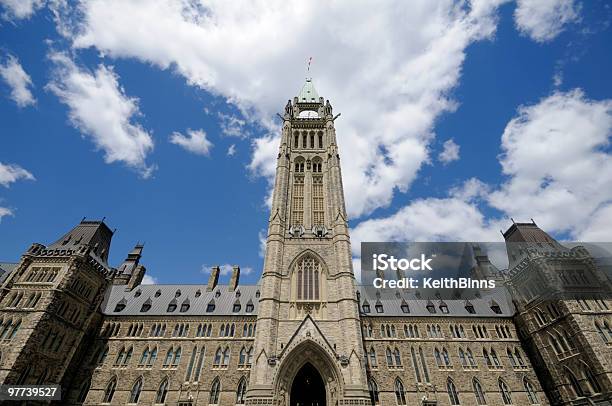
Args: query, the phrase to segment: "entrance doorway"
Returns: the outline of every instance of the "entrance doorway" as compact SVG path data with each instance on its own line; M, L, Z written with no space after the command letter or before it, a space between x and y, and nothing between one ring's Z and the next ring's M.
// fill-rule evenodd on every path
M310 363L306 363L297 373L292 383L290 395L290 406L326 406L325 385L318 371Z

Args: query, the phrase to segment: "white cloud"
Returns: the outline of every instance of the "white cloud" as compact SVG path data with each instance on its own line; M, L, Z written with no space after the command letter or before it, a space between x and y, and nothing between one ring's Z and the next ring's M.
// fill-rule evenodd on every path
M0 76L7 84L11 89L11 99L20 107L24 107L35 104L36 100L29 88L33 86L31 78L25 71L15 56L8 55L6 62L0 66Z
M11 209L5 207L1 207L0 205L0 222L1 222L3 217L6 216L12 216L14 215Z
M226 114L219 112L218 115L222 132L224 135L228 136L244 138L250 134L245 130L246 121L235 116L236 115Z
M5 11L3 14L3 18L10 20L15 19L22 19L31 17L35 12L44 6L45 2L44 0L0 0L0 3L3 7Z
M587 99L581 90L574 90L566 93L556 92L533 105L520 107L515 118L508 123L502 136L502 154L499 159L508 181L494 188L474 178L466 181L459 187L451 189L447 198L430 198L417 200L388 217L371 219L358 224L352 231L354 256L359 257L359 242L364 241L435 241L439 240L498 241L501 237L500 231L509 227L509 217L524 221L532 218L537 219L537 224L549 233L567 233L573 238L588 241L610 241L612 237L612 155L609 150L612 133L612 99L597 101ZM496 209L501 213L497 216L485 216L485 208Z
M451 162L455 161L459 159L460 146L455 143L453 139L447 139L443 144L443 149L438 156L438 160L445 164L445 165Z
M119 161L135 169L145 178L151 175L155 167L146 165L147 154L152 151L154 145L151 135L139 124L134 122L134 117L140 115L137 98L127 96L118 81L118 76L112 68L101 64L94 72L78 67L66 54L54 53L49 56L55 65L52 81L46 86L59 97L61 101L69 107L69 116L73 125L92 140L97 148L104 151L106 163Z
M489 196L489 204L515 218L527 219L533 217L546 230L552 232L568 232L576 236L586 233L585 227L612 199L612 155L609 150L612 133L612 99L599 101L587 99L581 90L575 90L568 92L556 92L533 105L520 107L517 116L508 123L502 136L502 154L499 159L504 172L510 179Z
M233 265L229 264L219 265L220 271L220 276L227 276L232 274L233 270ZM240 267L240 275L248 275L253 272L253 268L249 267ZM201 272L209 275L212 271L213 266L206 265L202 265Z
M23 168L17 165L13 164L4 164L0 162L0 185L5 187L9 187L11 183L18 181L20 179L35 180L34 176L30 172Z
M576 4L574 0L517 0L517 6L514 15L516 26L520 32L530 37L537 42L546 42L551 40L561 33L567 24L579 21L580 17L580 5Z
M390 203L395 190L406 191L424 162L428 161L435 119L456 107L449 93L458 83L466 48L475 41L493 37L496 25L496 8L503 1L433 2L429 0L386 2L373 7L368 3L345 2L341 3L264 1L243 3L220 1L211 2L158 0L146 2L122 0L110 1L93 0L81 3L73 39L75 48L95 47L105 55L113 57L133 57L164 69L173 69L186 78L189 83L224 97L238 109L247 122L256 121L271 133L256 140L250 169L263 176L273 177L279 129L273 119L286 100L298 93L305 55L313 55L315 62L311 69L315 84L321 94L330 98L337 112L344 113L337 123L341 154L345 156L344 171L352 174L345 183L349 215L358 217Z
M208 156L213 144L207 139L206 134L203 130L193 130L189 129L186 136L178 132L174 132L170 137L170 142L180 146L189 151L195 154Z
M144 285L153 285L158 283L158 279L155 277L151 275L145 274L143 278L141 283Z
M234 156L236 152L236 148L235 144L231 144L233 145L230 145L227 151L227 156Z

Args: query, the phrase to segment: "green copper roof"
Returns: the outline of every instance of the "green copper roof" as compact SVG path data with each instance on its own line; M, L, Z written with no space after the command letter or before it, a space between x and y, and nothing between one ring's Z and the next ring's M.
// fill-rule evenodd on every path
M306 79L306 82L302 88L298 96L298 102L304 103L319 102L319 96L313 84L311 79Z

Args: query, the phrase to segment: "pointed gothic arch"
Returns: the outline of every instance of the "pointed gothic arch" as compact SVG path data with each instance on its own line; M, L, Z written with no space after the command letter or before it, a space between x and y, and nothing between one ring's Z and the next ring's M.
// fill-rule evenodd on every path
M297 255L291 263L289 267L291 278L290 300L295 303L298 302L327 302L327 280L329 273L325 262L321 256L312 250L308 249Z
M290 398L291 387L295 379L298 374L306 364L310 364L319 374L325 386L326 398L333 402L343 390L344 384L341 372L337 368L334 356L329 349L326 349L326 344L320 343L309 337L305 337L297 343L286 348L287 352L282 354L280 358L281 363L273 379L274 392L278 399L284 397L288 399Z

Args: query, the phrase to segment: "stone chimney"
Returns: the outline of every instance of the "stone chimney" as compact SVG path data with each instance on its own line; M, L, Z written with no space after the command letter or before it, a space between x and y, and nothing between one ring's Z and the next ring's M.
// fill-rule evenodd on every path
M219 266L216 266L212 267L211 272L208 283L207 290L207 291L211 291L217 286L220 272L220 270Z
M131 290L140 285L146 272L146 268L142 265L137 265L135 270L132 273L127 284L127 289Z
M240 267L234 264L233 268L232 275L229 282L229 286L228 287L229 291L235 291L238 286L239 282L240 272Z

